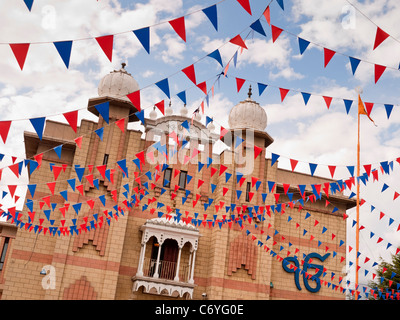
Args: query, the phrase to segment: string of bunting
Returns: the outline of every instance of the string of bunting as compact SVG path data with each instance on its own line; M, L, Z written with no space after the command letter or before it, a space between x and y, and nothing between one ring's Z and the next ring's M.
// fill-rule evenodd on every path
M21 70L23 69L28 52L31 44L53 44L65 65L68 70L73 43L77 41L88 40L96 40L96 41L110 62L112 62L114 38L117 35L128 33L133 33L149 55L151 43L150 36L150 29L159 25L168 23L170 26L183 41L186 42L186 28L185 19L186 17L195 13L202 12L210 21L210 22L217 32L218 30L218 10L216 6L227 0L221 0L217 3L207 7L167 21L144 27L143 28L95 37L77 39L73 40L67 40L47 42L15 43L7 43L10 47L16 59ZM249 0L236 0L245 11L252 16L252 12ZM34 0L24 0L30 11Z
M34 227L31 227L30 230L39 230L40 233L40 225L38 228ZM307 214L305 218L306 220L309 216L309 214L307 211ZM241 219L244 218L244 222L246 219L246 217L244 217L241 214ZM279 231L277 230L275 230L275 235L279 233ZM251 219L249 216L248 220L251 224ZM90 224L94 225L95 222L94 221ZM288 221L288 222L291 220L289 216ZM334 237L334 233L332 236L332 240ZM242 227L242 225L239 221L240 226ZM326 232L326 229L324 232L324 229L322 233ZM97 216L95 216L96 218L96 222L97 220ZM211 226L210 222L209 224L209 226ZM322 243L319 243L319 247L320 245ZM30 214L30 218L32 217ZM343 241L340 243L344 243ZM144 209L145 208L141 209L144 210ZM274 213L276 212L274 211L273 211ZM310 238L313 239L313 238L314 237ZM255 240L255 238L252 239ZM281 239L284 240L284 238ZM295 251L298 252L298 250ZM215 221L215 216L214 219ZM282 249L281 247L281 249L280 252ZM335 256L335 251L334 254ZM238 220L240 221L242 220ZM211 221L207 221L209 222ZM284 212L284 209L283 210ZM250 217L250 214L249 215ZM225 221L225 218L224 219ZM42 223L41 224L42 226ZM213 225L214 227L214 224ZM221 225L220 226L221 228ZM249 233L248 234L249 236ZM289 245L290 247L290 244ZM342 258L343 260L343 257ZM351 267L351 264L350 265Z
M323 102L325 103L328 111L330 107L333 100L338 100L343 102L347 115L350 111L354 101L357 103L357 100L347 98L335 97L327 95L311 93L291 88L285 88L261 82L243 78L243 77L235 77L235 87L238 93L239 93L245 83L248 82L256 84L258 89L259 96L261 96L267 88L271 87L279 90L280 98L283 103L289 92L301 93L303 100L306 107L311 97L315 96L316 97L323 98ZM371 116L371 114L373 107L379 104L384 106L386 113L388 119L389 119L394 107L399 105L398 104L388 103L364 102L368 116Z

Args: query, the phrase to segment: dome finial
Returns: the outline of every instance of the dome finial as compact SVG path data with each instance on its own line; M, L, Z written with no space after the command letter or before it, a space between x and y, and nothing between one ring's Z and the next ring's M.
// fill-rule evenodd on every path
M252 93L252 88L250 84L248 94L248 98L251 99Z
M122 69L125 69L126 63L124 61L122 64L121 62Z

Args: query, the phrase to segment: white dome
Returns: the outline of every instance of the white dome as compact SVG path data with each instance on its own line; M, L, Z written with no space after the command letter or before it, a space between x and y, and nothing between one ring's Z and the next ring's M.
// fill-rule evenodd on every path
M237 105L231 109L229 116L229 125L230 129L242 129L247 128L261 131L265 131L267 124L267 115L264 109L256 102L251 99L251 89L249 90L249 96L246 100L242 101Z
M139 90L139 86L136 80L124 69L126 63L123 63L121 70L115 70L103 77L99 84L98 89L98 94L100 97L107 96L121 99L123 100L130 101L126 96L126 95L135 91Z

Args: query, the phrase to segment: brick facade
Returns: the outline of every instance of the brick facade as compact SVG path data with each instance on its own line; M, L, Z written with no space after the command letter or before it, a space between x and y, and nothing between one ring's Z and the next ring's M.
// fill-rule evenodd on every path
M43 212L47 205L40 209L42 198L50 195L51 203L57 203L57 208L50 214L56 226L68 225L75 218L78 226L93 221L94 214L99 214L95 230L81 231L79 235L49 235L7 225L14 233L5 264L4 272L0 272L0 299L180 299L134 291L132 280L138 269L142 235L141 227L149 219L157 217L157 209L152 215L149 208L156 208L157 201L172 208L178 208L184 218L186 210L193 219L194 212L198 213L198 218L216 220L230 219L230 212L226 213L225 206L233 203L237 206L263 206L289 203L289 199L284 193L282 184L321 183L328 180L279 169L265 158L265 137L255 136L254 144L263 148L262 152L255 160L253 173L245 176L242 186L236 183L236 171L240 171L240 166L233 163L227 165L227 172L233 175L227 183L224 175L219 175L220 165L215 162L207 169L206 164L199 173L197 162L201 155L186 164L179 162L171 166L173 178L165 193L160 196L160 191L163 186L163 171L158 180L149 180L143 173L149 170L155 175L155 165L144 164L141 182L155 183L139 207L135 206L107 222L106 208L111 213L115 204L110 193L117 189L119 205L124 199L124 185L128 182L131 190L139 186L133 172L140 172L132 161L137 153L150 147L154 142L142 138L142 132L127 129L127 120L123 132L113 122L121 118L127 118L133 105L110 98L110 126L100 116L98 123L83 119L76 135L67 125L51 121L47 121L43 139L39 141L33 133L25 133L27 159L44 151L41 168L35 171L30 178L30 184L37 183L37 188L34 198L35 224L44 219L43 226L51 226ZM342 214L355 203L337 194L329 197L330 204L327 208L324 196L322 201L307 202L303 207L286 205L282 211L265 214L265 220L244 221L244 229L235 223L211 227L207 223L198 227L201 235L195 258L193 299L202 299L203 292L211 299L345 299L345 295L322 284L319 293L310 293L304 287L300 276L301 291L296 288L293 273L284 272L280 259L270 254L270 249L282 257L297 255L300 262L310 251L323 255L334 250L338 257L329 257L323 264L328 273L322 280L331 281L331 272L336 273L332 283L338 284L339 277L343 277L345 262L340 262L339 256L346 256L345 245L339 246L340 239L346 240L346 224ZM94 178L99 178L99 190L83 178L83 195L78 191L73 192L66 181L76 177L74 165L85 167L85 175L92 173ZM180 175L174 176L176 170L185 170L192 178L185 188L191 191L184 205L181 198L186 195L184 190L175 190ZM67 164L66 170L61 172L57 180L55 194L51 195L46 183L55 179L52 171L48 170L51 162L56 165ZM43 289L43 278L48 276L39 273L46 266L53 266L55 273L55 289ZM108 155L107 169L114 169L114 184L103 178L95 168L104 162L104 154ZM252 187L253 197L250 202L245 201L246 186L253 176L263 182L257 191ZM277 203L272 193L263 203L262 193L269 193L266 181L276 181L276 192L281 194ZM83 202L82 210L77 215L71 207L67 210L58 210L67 203ZM127 159L129 178L123 176L116 163L119 159ZM219 155L209 155L224 164L234 154L228 150ZM182 250L181 263L187 265L191 254L189 245L185 245ZM61 161L53 151L45 152L62 142L64 146ZM97 199L92 210L86 202L107 194L105 207ZM146 260L151 258L153 242L148 242L145 254ZM234 151L244 154L253 150L244 144ZM103 142L93 131L104 126ZM78 148L72 140L83 135L82 147ZM152 198L156 199L144 212L140 207ZM192 140L187 154L191 155L198 141ZM204 205L210 197L215 200L206 211ZM68 190L68 202L59 193L63 190ZM318 228L323 225L328 227L329 231L322 234ZM239 201L236 195L236 190L243 191ZM204 146L205 150L212 150L211 142ZM173 121L183 120L178 116L170 116ZM0 232L0 249L5 236ZM28 211L24 206L23 217L28 217ZM218 185L212 194L210 184ZM211 167L218 169L215 174L211 175ZM337 213L331 214L333 206L338 208ZM89 101L89 109L98 101ZM316 240L310 240L310 232L315 235ZM197 189L199 179L205 182ZM306 212L311 213L311 218L305 219ZM257 246L257 240L263 241L263 245ZM304 230L310 230L309 234L303 235ZM229 188L228 192L224 196L224 188ZM195 126L205 127L195 121ZM154 151L154 156L164 157ZM246 235L245 230L250 231L251 236ZM197 204L192 202L199 196Z

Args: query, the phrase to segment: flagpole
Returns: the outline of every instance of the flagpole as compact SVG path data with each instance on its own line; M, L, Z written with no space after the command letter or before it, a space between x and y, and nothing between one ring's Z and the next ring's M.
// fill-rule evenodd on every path
M359 257L358 259L359 245L359 214L360 192L360 186L359 179L357 179L357 190L356 211L356 269L355 280L356 290L357 292L358 281ZM361 176L360 175L360 115L358 112L358 132L357 153L357 177ZM357 293L356 295L356 300L358 300Z
M355 290L356 292L355 299L358 300L357 291L358 284L359 278L358 274L359 264L358 251L359 253L359 224L360 190L360 184L359 180L360 172L360 114L359 107L357 112L358 116L358 129L357 152L357 184L356 207L356 259L355 282ZM358 94L358 100L360 103L360 95L362 91L361 87L356 87L356 91Z

